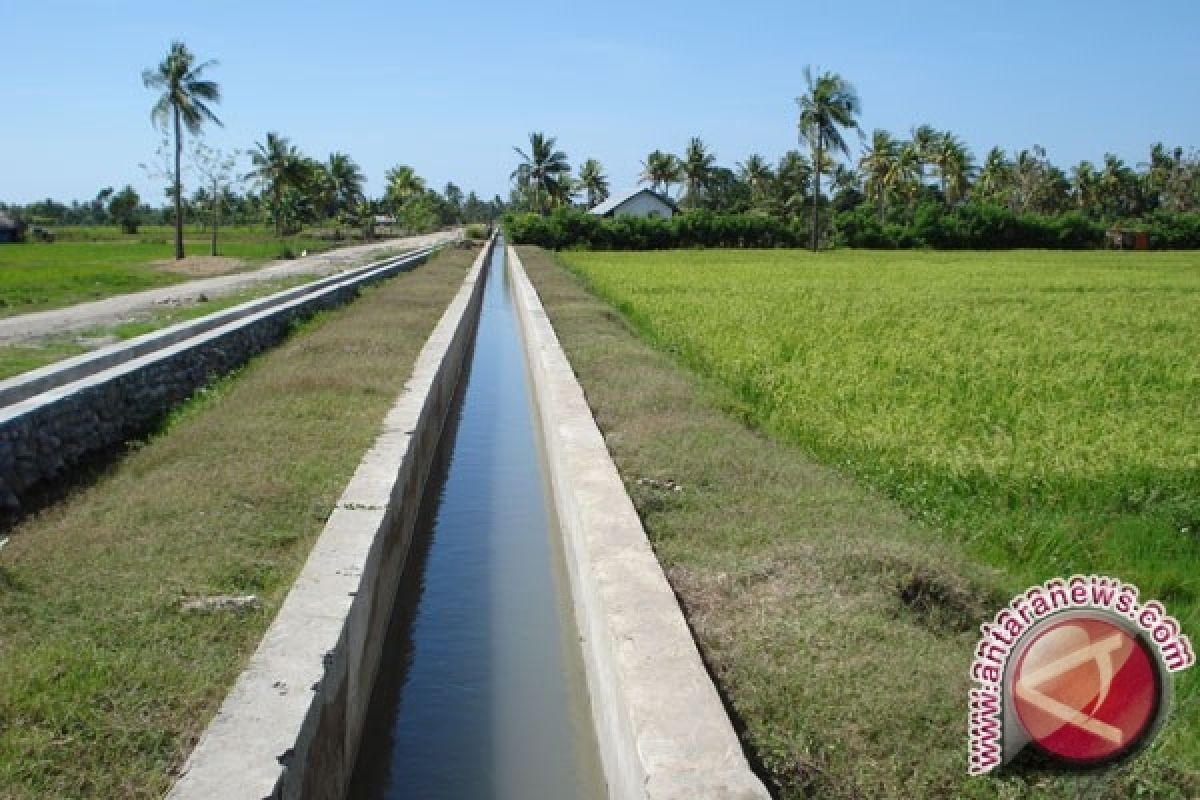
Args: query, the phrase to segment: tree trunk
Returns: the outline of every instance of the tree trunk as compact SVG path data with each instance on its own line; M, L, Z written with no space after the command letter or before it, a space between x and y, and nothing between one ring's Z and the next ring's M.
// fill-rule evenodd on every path
M811 248L814 253L818 251L819 210L820 188L821 183L820 168L822 153L820 138L818 133L814 147L815 155L813 169L814 184L813 195L811 242Z
M215 180L213 183L213 217L212 224L211 255L215 258L218 254L218 229L220 221L220 197L218 193L218 184Z
M181 180L181 160L182 134L180 126L180 112L176 105L173 116L175 141L174 166L174 198L175 220L175 259L180 260L185 257L183 241L182 193Z

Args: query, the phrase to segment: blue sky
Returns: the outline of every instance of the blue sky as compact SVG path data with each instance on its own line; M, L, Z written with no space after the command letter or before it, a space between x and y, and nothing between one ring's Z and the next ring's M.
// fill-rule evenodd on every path
M385 169L406 162L438 188L449 179L486 197L507 192L517 146L535 129L555 136L575 166L588 156L602 161L615 189L635 184L641 158L655 147L681 153L690 135L700 135L728 166L757 151L773 160L796 143L794 97L803 90L802 69L808 63L839 72L855 84L863 102L863 128L883 127L901 135L924 121L960 134L981 158L993 144L1010 150L1040 143L1062 167L1112 151L1136 165L1154 141L1200 147L1200 4L1193 0L1044 0L815 3L807 2L442 2L160 2L40 0L5 4L0 65L6 88L0 128L0 200L88 199L102 186L131 184L157 205L162 191L137 165L152 161L160 136L149 123L153 94L141 86L141 69L158 64L173 38L183 39L198 56L221 62L210 73L225 93L217 112L226 125L207 134L211 145L246 150L272 130L286 135L306 153L324 159L332 149L346 151L364 168L370 193L381 193Z

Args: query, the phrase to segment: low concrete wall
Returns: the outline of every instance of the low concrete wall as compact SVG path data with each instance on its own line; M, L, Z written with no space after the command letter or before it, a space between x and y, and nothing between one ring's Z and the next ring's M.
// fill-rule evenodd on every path
M684 618L651 547L569 363L514 249L508 248L508 261L520 324L530 368L539 423L548 459L548 473L564 544L575 615L578 624L594 721L610 797L672 800L768 798L767 791L749 767L735 733L705 669Z
M360 287L412 268L426 260L433 249L425 249L265 297L108 348L61 362L0 383L0 400L9 404L0 410L0 508L19 509L22 495L40 483L56 480L89 456L149 431L164 414L196 390L282 340L294 322L353 299Z
M406 388L385 419L383 431L348 484L283 605L250 662L191 755L168 797L176 800L344 797L352 773L399 579L404 566L427 477L479 315L486 264L493 244L489 242L420 354Z

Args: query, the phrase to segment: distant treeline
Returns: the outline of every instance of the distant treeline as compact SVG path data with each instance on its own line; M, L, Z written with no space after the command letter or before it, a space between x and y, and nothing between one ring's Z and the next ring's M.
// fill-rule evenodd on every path
M935 202L919 204L908 221L880 221L875 209L866 203L833 214L827 236L834 245L867 248L1008 249L1015 248L1086 249L1106 246L1113 227L1077 211L1055 214L1018 213L1003 205L970 202L951 207ZM507 214L503 221L507 236L516 244L532 244L554 249L639 250L703 247L740 247L753 248L798 247L808 244L810 227L805 217L784 218L759 211L721 213L703 209L684 212L670 219L622 216L605 219L578 209L560 208L545 216L532 213ZM1148 246L1155 249L1200 249L1200 213L1159 211L1146 214L1136 225L1123 229L1146 233Z

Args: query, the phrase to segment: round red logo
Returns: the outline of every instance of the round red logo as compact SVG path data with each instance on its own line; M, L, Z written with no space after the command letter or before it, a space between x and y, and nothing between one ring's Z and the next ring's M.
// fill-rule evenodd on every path
M1139 747L1155 724L1162 703L1161 680L1156 660L1144 642L1118 623L1096 616L1074 616L1036 628L1011 677L1012 702L1021 723L1035 745L1054 757L1080 766L1116 761Z

